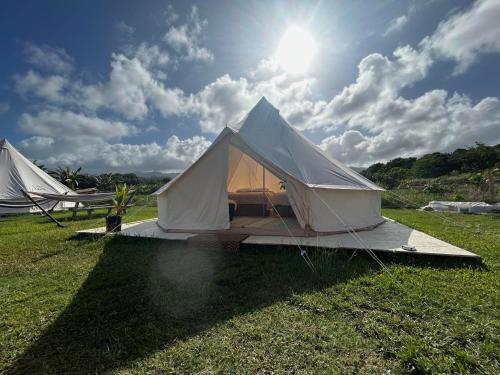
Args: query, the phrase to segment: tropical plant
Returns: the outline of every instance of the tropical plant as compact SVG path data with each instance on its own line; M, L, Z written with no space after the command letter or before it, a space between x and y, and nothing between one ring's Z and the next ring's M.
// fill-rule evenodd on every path
M97 188L100 190L107 190L111 189L115 182L115 180L112 174L110 173L106 173L95 177L96 183Z
M58 180L70 188L74 190L79 184L78 179L79 181L80 175L81 167L75 170L73 170L68 167L59 167L54 171L50 172L51 175Z
M430 181L424 186L423 190L425 193L436 194L442 194L446 192L446 188L437 181Z
M126 207L125 206L127 201L128 195L128 190L126 184L123 184L120 189L117 184L115 187L115 196L113 200L113 203L116 210L116 215L121 216L124 212Z

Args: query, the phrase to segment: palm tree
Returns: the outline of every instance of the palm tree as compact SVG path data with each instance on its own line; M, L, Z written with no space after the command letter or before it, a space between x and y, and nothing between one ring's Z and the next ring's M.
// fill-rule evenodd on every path
M78 180L81 176L79 172L81 171L81 167L75 170L73 170L68 167L58 167L56 170L49 173L55 178L73 190L79 185Z

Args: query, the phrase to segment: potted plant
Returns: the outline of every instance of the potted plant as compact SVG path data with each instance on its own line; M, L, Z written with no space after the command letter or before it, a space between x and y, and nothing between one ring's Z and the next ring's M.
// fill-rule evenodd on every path
M123 214L126 208L125 206L127 201L128 194L128 190L126 184L124 183L120 189L117 185L115 188L115 196L113 200L113 204L116 211L116 215L108 215L106 218L106 232L117 232L121 231L122 214Z

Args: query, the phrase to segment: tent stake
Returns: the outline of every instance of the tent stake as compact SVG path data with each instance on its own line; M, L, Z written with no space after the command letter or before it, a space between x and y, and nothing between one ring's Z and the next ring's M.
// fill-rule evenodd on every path
M21 192L45 214L48 217L55 223L60 227L66 227L60 223L43 208L22 189L20 189Z

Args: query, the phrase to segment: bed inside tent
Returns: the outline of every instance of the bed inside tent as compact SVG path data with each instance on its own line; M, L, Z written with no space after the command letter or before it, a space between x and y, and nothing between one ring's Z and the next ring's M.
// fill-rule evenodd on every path
M238 232L245 228L247 233L256 233L280 235L288 235L286 226L298 234L306 234L307 231L300 228L292 207L283 181L251 157L230 144L229 149L227 183L228 201L231 219L230 224L231 229Z

